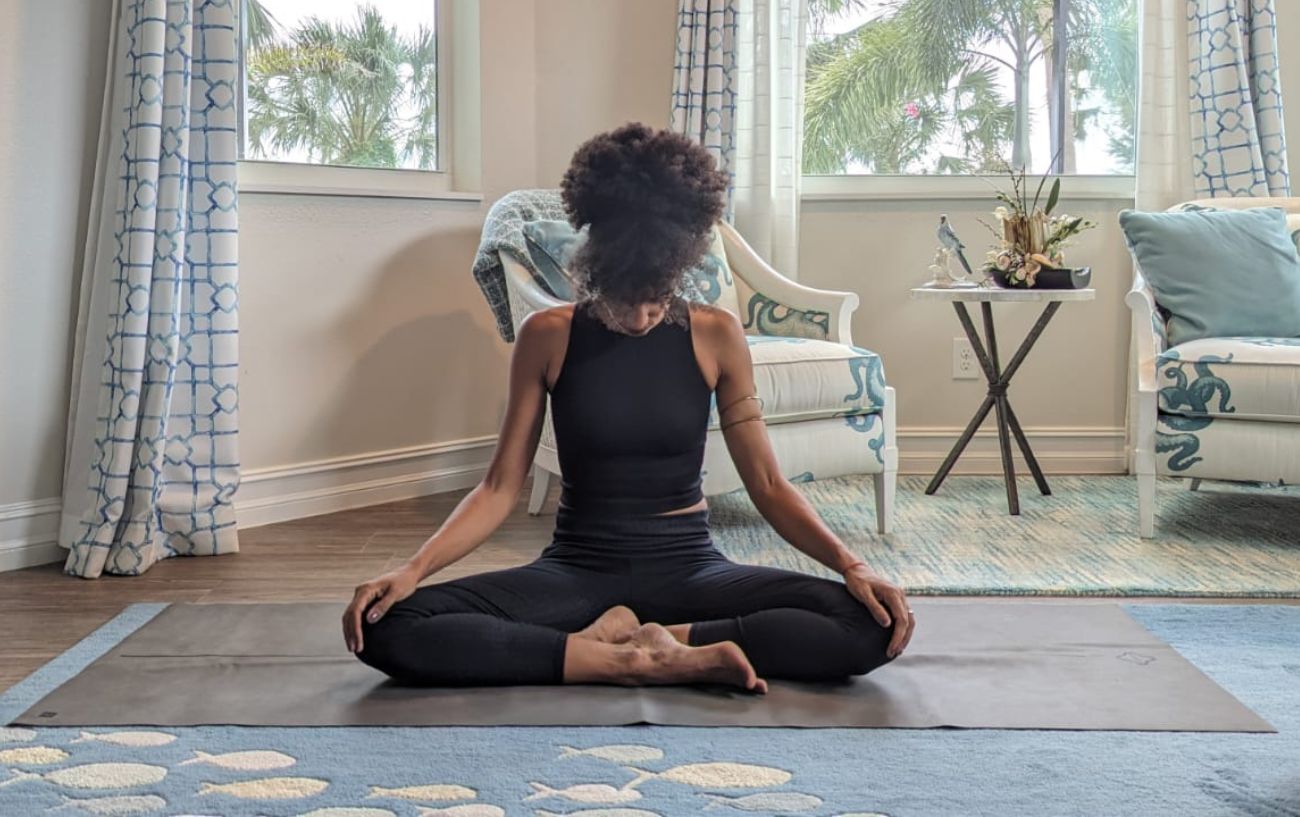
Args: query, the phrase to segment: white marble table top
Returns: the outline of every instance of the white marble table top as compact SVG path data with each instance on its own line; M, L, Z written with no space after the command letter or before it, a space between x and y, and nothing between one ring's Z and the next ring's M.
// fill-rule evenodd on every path
M974 286L937 287L930 284L910 289L911 297L915 299L950 301L981 302L1039 302L1062 301L1086 301L1095 299L1095 289L1090 287L1083 289L1053 289L984 287Z

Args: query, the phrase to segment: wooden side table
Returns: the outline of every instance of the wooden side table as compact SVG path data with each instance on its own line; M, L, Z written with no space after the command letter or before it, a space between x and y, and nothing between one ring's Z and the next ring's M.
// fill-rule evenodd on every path
M1020 510L1011 443L1014 438L1041 493L1049 496L1051 491L1007 397L1007 388L1013 376L1061 304L1068 301L1087 301L1095 299L1095 289L1044 290L973 287L942 288L928 285L911 289L911 297L924 300L946 301L952 303L987 381L988 388L986 397L927 487L926 494L931 495L937 491L957 460L992 409L996 409L996 420L1010 515L1018 515ZM1041 314L1004 369L1000 362L992 311L993 302L1033 302L1046 304ZM966 302L980 302L985 342L980 337L966 307Z

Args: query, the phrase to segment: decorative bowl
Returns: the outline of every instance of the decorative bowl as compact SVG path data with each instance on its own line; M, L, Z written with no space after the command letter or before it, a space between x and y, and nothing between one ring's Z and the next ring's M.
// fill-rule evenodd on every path
M1043 267L1036 277L1034 286L1027 289L1081 289L1086 288L1090 285L1091 273L1091 267L1071 268L1053 268ZM1000 287L1011 289L1024 288L1013 284L1007 272L994 268L990 270L993 281Z

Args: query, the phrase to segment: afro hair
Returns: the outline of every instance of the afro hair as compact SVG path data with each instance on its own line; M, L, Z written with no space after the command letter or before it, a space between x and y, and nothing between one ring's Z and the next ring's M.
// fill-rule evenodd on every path
M580 300L600 299L625 305L654 301L679 303L688 290L684 283L685 274L698 263L708 247L711 229L724 213L728 178L705 148L672 130L654 130L643 123L632 122L593 137L578 147L561 183L562 197L570 223L576 229L588 228L588 236L571 264Z

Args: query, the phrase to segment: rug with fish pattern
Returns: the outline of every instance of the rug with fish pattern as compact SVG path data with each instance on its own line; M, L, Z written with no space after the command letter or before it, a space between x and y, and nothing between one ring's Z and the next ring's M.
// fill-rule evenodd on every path
M1300 815L1300 607L1288 605L1157 605L1131 605L1128 612L1271 723L1278 734L1230 734L973 730L670 728L371 728L198 727L48 728L0 727L0 816L22 817L41 815L127 817L659 817L700 814L829 817L930 817L956 815L1094 817L1098 815L1255 815L1269 817ZM160 611L164 604L136 604L0 697L0 724L7 723Z
M1052 496L1039 496L1031 480L1020 480L1021 516L1008 516L1004 485L999 477L950 477L935 496L924 495L928 477L899 478L894 533L877 536L871 478L847 477L795 484L836 534L880 572L915 594L1300 598L1300 494L1293 488L1268 489L1207 482L1194 493L1180 480L1160 480L1156 538L1140 539L1136 531L1136 483L1130 476L1051 476ZM719 547L734 560L830 575L826 570L784 542L761 517L743 491L710 497L712 534Z

